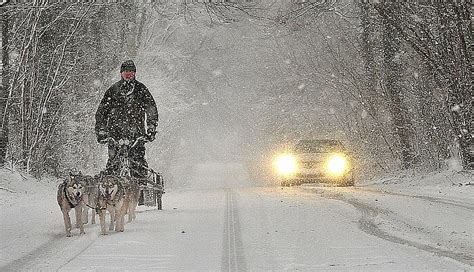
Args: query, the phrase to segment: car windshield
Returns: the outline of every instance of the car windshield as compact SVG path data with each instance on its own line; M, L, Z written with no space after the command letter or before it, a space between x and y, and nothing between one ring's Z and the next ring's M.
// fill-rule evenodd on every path
M318 153L335 152L339 152L344 150L343 146L342 145L339 141L333 140L309 140L307 141L301 141L296 144L293 151L296 153Z

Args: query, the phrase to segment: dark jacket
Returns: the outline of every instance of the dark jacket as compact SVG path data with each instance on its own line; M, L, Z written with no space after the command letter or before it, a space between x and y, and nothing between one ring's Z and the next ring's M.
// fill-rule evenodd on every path
M149 91L144 84L136 80L128 82L122 79L110 87L105 93L96 113L96 123L95 130L99 139L99 131L105 131L108 136L116 139L125 138L133 138L146 135L145 120L147 127L153 126L156 127L158 120L158 114L155 102Z

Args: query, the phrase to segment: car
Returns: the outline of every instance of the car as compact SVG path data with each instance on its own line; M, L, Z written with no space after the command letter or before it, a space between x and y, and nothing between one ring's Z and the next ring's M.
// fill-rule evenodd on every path
M300 140L289 149L289 151L279 155L274 162L275 169L277 172L282 186L299 185L303 183L309 183L324 182L339 186L353 186L354 182L352 162L348 152L339 140L329 139L307 139Z

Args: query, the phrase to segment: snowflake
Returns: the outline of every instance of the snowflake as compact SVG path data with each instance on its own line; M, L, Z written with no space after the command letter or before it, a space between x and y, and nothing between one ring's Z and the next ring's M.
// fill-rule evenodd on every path
M411 18L416 22L421 22L424 20L422 18L415 14L411 15Z
M222 75L222 70L221 69L217 69L212 72L215 77L217 77Z
M93 81L93 85L96 87L101 87L102 85L102 84L101 80L96 79L96 80Z
M451 107L451 111L454 111L459 112L461 108L459 105L453 105L455 106Z

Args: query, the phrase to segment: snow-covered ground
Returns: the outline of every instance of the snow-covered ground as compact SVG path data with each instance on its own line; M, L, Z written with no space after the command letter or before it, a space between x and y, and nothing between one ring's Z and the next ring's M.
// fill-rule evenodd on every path
M224 186L218 186L217 179L213 180L214 187L168 190L164 197L164 209L159 211L149 207L139 207L137 220L125 225L125 232L101 236L97 225L86 225L86 235L79 235L78 229L73 229L73 237L65 237L62 216L56 201L56 190L60 180L48 179L38 180L1 168L0 173L0 271L36 270L87 271L120 270L178 271L183 270L216 271L294 270L393 271L433 270L446 271L474 271L474 190L472 173L449 171L427 175L399 175L363 183L352 188L338 188L315 184L286 188L275 186L236 188L227 180L223 180Z

